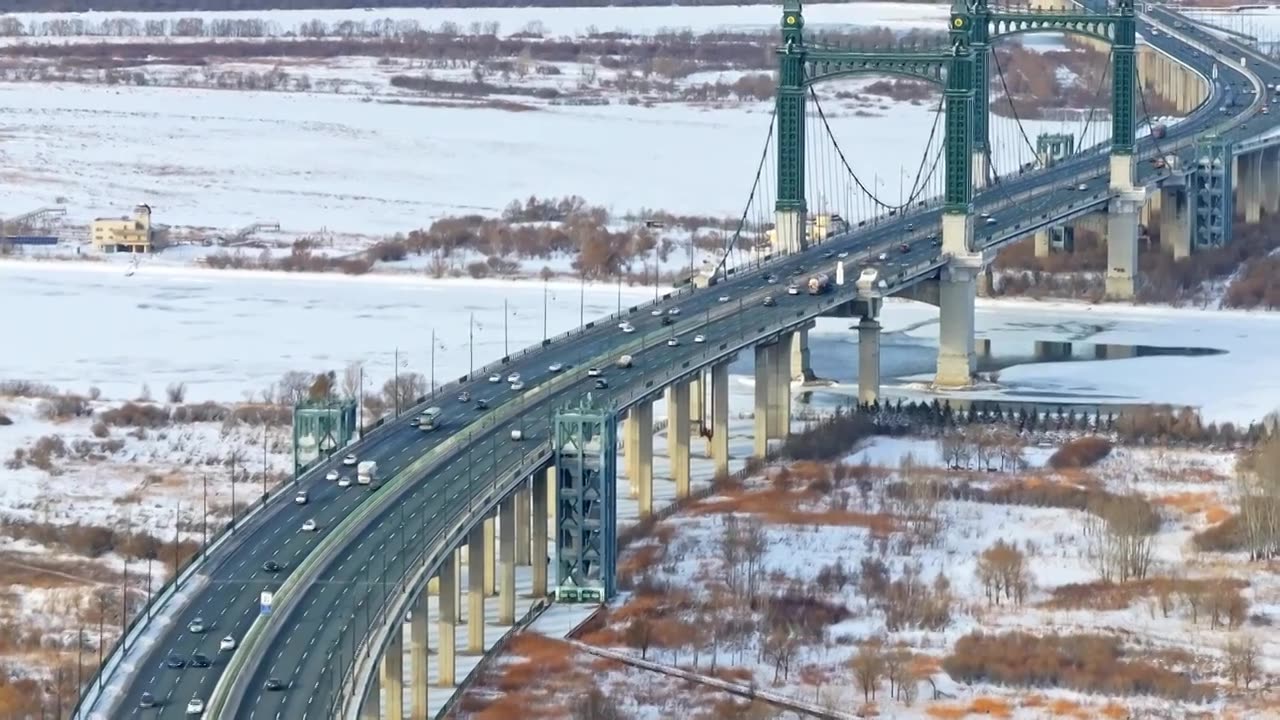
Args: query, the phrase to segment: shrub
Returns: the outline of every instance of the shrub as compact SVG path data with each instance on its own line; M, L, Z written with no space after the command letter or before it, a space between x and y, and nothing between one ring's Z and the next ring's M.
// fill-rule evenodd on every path
M15 397L38 398L49 398L58 395L57 389L50 385L24 380L0 381L0 395Z
M183 402L185 398L186 388L185 383L179 382L169 383L166 389L166 395L169 403L177 404Z
M119 407L108 410L100 414L101 420L108 425L124 427L147 428L163 427L169 423L170 417L168 411L164 408L156 405L145 403L126 402Z
M108 436L110 431L106 424L102 421L94 422L91 428L91 432L95 438L104 438Z
M1099 462L1110 454L1113 447L1112 443L1104 437L1090 436L1068 441L1049 458L1049 465L1056 469L1078 468L1089 467Z
M1218 552L1231 552L1244 550L1246 538L1240 514L1234 514L1218 524L1209 527L1193 535L1193 541L1196 548L1201 551Z
M171 420L176 423L211 422L221 422L225 420L231 415L231 411L225 406L209 401L197 404L181 405L173 409L171 415Z
M40 404L40 415L46 419L55 420L62 420L85 415L89 412L87 401L83 397L72 394L54 395Z
M4 413L0 413L0 426L5 426L12 425L13 423L12 419Z

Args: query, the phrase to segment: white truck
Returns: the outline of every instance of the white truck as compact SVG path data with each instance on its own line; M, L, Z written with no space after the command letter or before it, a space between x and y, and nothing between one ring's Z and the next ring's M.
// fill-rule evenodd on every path
M357 467L357 482L359 485L376 487L378 482L377 473L377 463L374 461L361 461Z
M430 431L436 429L439 425L439 417L442 413L442 409L436 406L432 406L423 411L419 417L418 427L424 431Z
M632 365L633 360L632 356L628 354L624 354L618 358L615 364L619 368L623 369L630 368Z

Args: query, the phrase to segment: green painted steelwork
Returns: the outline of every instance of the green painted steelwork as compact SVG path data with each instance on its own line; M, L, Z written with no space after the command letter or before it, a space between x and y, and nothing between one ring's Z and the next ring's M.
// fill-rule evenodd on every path
M949 35L952 46L950 62L945 90L945 167L944 214L972 214L972 172L974 97L974 64L970 41L970 34L973 21L966 8L957 0L952 7ZM988 112L984 106L982 113Z
M776 100L777 148L777 191L776 210L807 211L805 185L805 115L806 105L804 75L803 19L800 0L784 0L782 23L782 46L779 50L779 82Z
M327 401L308 401L295 405L293 413L293 430L292 437L295 477L301 469L320 455L330 455L347 445L355 434L356 424L356 402L352 399Z
M616 514L617 456L617 418L614 412L594 408L589 394L579 407L560 410L554 415L553 456L557 501L556 524L557 586L555 593L557 600L567 602L607 602L616 592L617 526Z
M1075 139L1074 135L1063 133L1042 133L1037 136L1037 154L1043 167L1050 167L1070 157L1075 151Z
M991 45L990 22L991 10L986 0L971 0L967 6L967 14L971 17L970 32L970 45L972 49L974 79L973 150L989 156L990 58Z

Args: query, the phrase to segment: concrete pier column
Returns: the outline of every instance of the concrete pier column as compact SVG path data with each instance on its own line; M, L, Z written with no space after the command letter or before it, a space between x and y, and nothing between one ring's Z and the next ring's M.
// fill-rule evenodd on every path
M774 356L770 364L773 374L772 378L773 386L770 390L769 437L773 439L786 439L789 435L791 412L791 378L789 358L788 354L797 332L785 333L780 337L779 342L772 346Z
M410 612L410 689L411 695L410 710L412 718L427 718L429 675L428 669L429 655L429 591L423 591L418 597Z
M404 717L403 706L403 663L404 649L403 624L393 632L382 661L381 674L381 685L384 692L383 704L388 718L395 720L400 720Z
M439 666L438 685L443 688L450 688L456 685L456 659L455 640L457 617L457 606L456 608L458 551L451 551L446 555L438 572L439 589L438 600L438 662Z
M499 624L512 626L515 622L515 600L516 590L515 586L516 504L514 497L508 497L501 502L499 510L500 575L499 602Z
M637 409L632 407L623 423L624 455L624 471L628 479L629 490L632 498L637 498L639 494L639 470L638 459L640 451L640 427L637 417Z
M673 412L671 423L668 427L668 445L673 479L676 485L676 498L685 498L689 496L691 487L690 468L690 435L689 426L690 384L686 381L678 381L668 389Z
M531 530L530 526L531 516L530 510L531 502L529 485L527 479L515 495L515 515L516 527L515 534L516 564L522 566L530 566L530 558Z
M532 595L536 598L544 597L547 593L548 581L549 548L548 539L548 514L549 496L548 489L554 487L549 481L549 475L555 471L552 469L547 472L537 472L533 473L531 494L532 510L531 557L533 569L533 580Z
M880 324L874 317L863 317L858 326L859 360L859 383L858 396L859 402L870 403L878 399L880 388Z
M365 698L361 705L359 713L361 720L381 720L381 690L380 683L375 681L369 684Z
M1280 213L1280 148L1271 147L1259 152L1261 160L1260 178L1261 182L1260 187L1262 211L1269 215Z
M1138 256L1138 212L1145 197L1145 190L1140 188L1116 192L1110 200L1108 212L1107 239L1108 261L1105 290L1106 297L1110 299L1125 300L1133 299L1135 293Z
M711 367L711 399L710 408L712 432L711 443L711 451L716 477L728 476L729 444L729 435L728 426L729 422L728 361Z
M649 517L653 510L653 402L646 399L633 406L629 412L636 417L636 456L635 465L637 489L641 518Z
M807 328L801 328L793 333L790 348L789 366L790 370L790 379L802 382L809 382L814 380L815 376L811 367Z
M1257 223L1261 221L1262 199L1262 183L1263 155L1259 151L1241 156L1241 167L1245 175L1241 180L1241 193L1244 201L1243 213L1246 223Z
M1161 243L1165 250L1171 253L1174 259L1189 257L1191 245L1191 223L1189 199L1185 188L1166 187L1161 189L1161 213L1160 217L1161 227Z
M487 597L496 594L496 533L497 527L496 518L490 516L483 522L483 530L485 534L483 561L484 592Z
M702 429L705 415L705 373L700 370L690 382L690 405L689 409L690 431L691 435L698 435Z
M486 540L491 540L485 532L484 523L480 523L469 533L468 564L467 572L468 578L468 590L467 594L468 604L468 653L483 654L485 647L485 600L483 560L486 555Z
M775 252L790 253L799 251L807 248L806 219L804 212L795 210L777 210L775 214L776 244Z
M773 371L771 364L773 353L770 345L757 345L754 349L755 364L754 379L754 441L753 454L758 457L763 458L767 455L769 431L770 396L773 383Z
M1037 230L1034 234L1034 253L1036 258L1044 258L1050 256L1050 237L1049 228Z
M974 335L977 268L953 265L943 269L939 285L940 313L939 350L935 385L948 388L965 387L971 384L974 367Z

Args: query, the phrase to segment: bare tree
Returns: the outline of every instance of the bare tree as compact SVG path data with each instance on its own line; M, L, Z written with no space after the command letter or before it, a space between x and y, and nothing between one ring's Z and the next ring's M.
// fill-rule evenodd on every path
M381 390L388 404L394 407L398 407L402 410L412 406L416 399L426 393L426 381L420 373L412 372L399 373L397 378L388 379Z
M302 371L292 370L283 374L278 384L280 402L290 405L295 405L305 400L312 383L312 374Z
M572 702L569 709L569 720L626 720L629 716L622 711L617 702L604 693L598 685L593 685L590 690Z
M630 647L640 650L642 660L647 658L647 651L651 645L653 637L653 630L652 625L647 618L639 617L632 620L628 625L624 633L624 642Z
M1002 593L1006 600L1011 600L1020 604L1024 599L1030 585L1030 574L1025 562L1025 555L1014 546L1000 540L980 554L976 570L979 580L982 584L989 603L1000 605Z
M318 373L314 376L308 390L308 399L315 401L328 401L332 396L336 381L336 374L332 371Z
M746 564L746 593L750 602L754 603L757 598L760 578L763 574L762 561L769 548L769 541L767 532L762 521L758 518L752 516L743 521L739 538L741 545L742 556Z
M363 368L363 363L360 361L351 361L344 369L341 386L342 395L347 398L357 398L361 393L361 383Z
M879 683L885 669L881 645L877 643L867 643L862 646L857 654L851 661L855 679L864 696L864 702L870 702L875 699Z
M1084 524L1087 557L1103 581L1123 582L1144 579L1150 568L1153 550L1152 529L1149 525L1149 515L1141 511L1147 507L1145 501L1135 496L1105 498L1092 503Z
M184 402L186 389L185 383L179 382L169 383L166 389L167 398L169 403L177 404Z
M1252 637L1245 636L1229 640L1226 649L1226 663L1227 675L1233 686L1238 687L1242 685L1247 691L1253 682L1257 681L1261 672L1259 662L1259 650L1256 643Z

